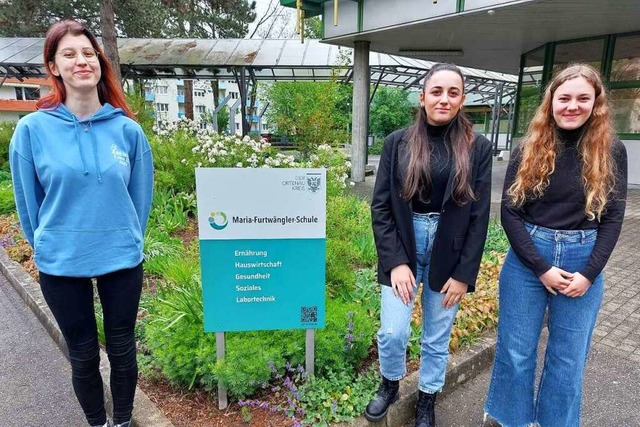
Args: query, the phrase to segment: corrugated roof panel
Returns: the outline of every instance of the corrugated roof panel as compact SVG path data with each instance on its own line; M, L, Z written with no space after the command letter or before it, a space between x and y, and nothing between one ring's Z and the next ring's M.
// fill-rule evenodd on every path
M228 65L247 66L251 66L260 49L263 40L257 39L247 39L241 41L233 52L228 61Z
M229 60L239 44L243 40L235 39L218 39L213 47L202 60L202 64L221 65L219 66L228 65L237 65L235 64L231 64Z
M285 40L264 40L258 52L253 61L253 66L271 66L278 65L281 53L285 44Z
M44 40L36 38L18 38L15 42L11 42L10 39L2 39L7 41L6 46L2 45L0 49L0 62L15 64L27 63L35 57L40 56L40 64L42 64L42 52Z

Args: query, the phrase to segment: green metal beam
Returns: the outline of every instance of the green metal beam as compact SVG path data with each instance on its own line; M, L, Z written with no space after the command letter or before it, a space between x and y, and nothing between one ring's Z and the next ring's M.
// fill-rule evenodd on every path
M334 0L302 0L302 8L305 12L305 17L308 18L322 14L324 8L323 3ZM280 0L280 5L282 6L297 9L297 0Z

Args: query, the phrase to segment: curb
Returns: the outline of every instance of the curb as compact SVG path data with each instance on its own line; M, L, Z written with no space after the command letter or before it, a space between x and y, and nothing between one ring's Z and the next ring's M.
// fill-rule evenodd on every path
M446 396L465 382L473 378L492 365L495 353L496 335L494 330L485 334L473 345L450 355L447 370L445 385L441 395ZM335 427L400 427L414 420L418 391L419 371L415 371L402 380L400 384L400 396L398 401L389 407L389 411L384 419L375 423L370 422L363 417L358 417L353 423L343 423L331 424Z
M7 279L36 316L54 341L68 359L68 350L63 336L41 292L39 284L17 263L9 258L5 249L0 247L0 271ZM140 389L136 387L134 411L133 416L133 425L141 427L174 427L172 423ZM105 384L109 384L110 368L107 354L100 348L100 368ZM105 403L108 412L112 412L112 401L109 387L105 387L106 398Z

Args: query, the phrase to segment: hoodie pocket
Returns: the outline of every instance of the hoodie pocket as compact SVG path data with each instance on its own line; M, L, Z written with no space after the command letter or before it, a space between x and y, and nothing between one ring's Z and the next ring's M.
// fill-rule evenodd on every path
M142 250L141 242L138 242L128 228L120 228L116 229L92 230L78 230L44 229L34 249L36 265L47 266L69 263L82 267L111 263L115 261L140 254Z

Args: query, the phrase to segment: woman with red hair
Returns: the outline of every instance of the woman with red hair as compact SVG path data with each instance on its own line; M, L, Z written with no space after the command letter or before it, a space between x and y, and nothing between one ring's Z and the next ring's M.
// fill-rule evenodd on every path
M112 426L105 411L103 384L99 368L99 343L93 303L93 279L95 279L103 313L106 348L111 367L110 387L113 398L113 420L118 427L130 427L137 379L136 346L134 331L142 285L143 241L152 198L153 170L150 145L125 100L120 84L94 35L78 22L68 20L53 25L47 33L44 48L44 62L54 89L38 102L39 111L26 116L18 123L10 145L10 159L17 209L24 234L33 248L42 292L64 336L69 350L74 390L90 426Z
M602 271L616 244L624 217L627 181L627 157L624 145L615 138L605 88L597 71L586 64L575 64L557 73L547 88L523 141L515 150L507 170L502 201L502 223L511 245L500 275L499 289L500 313L495 361L485 411L503 426L579 427L580 414L583 373L591 338L604 290ZM548 343L538 394L534 399L537 348L546 311L548 314Z

